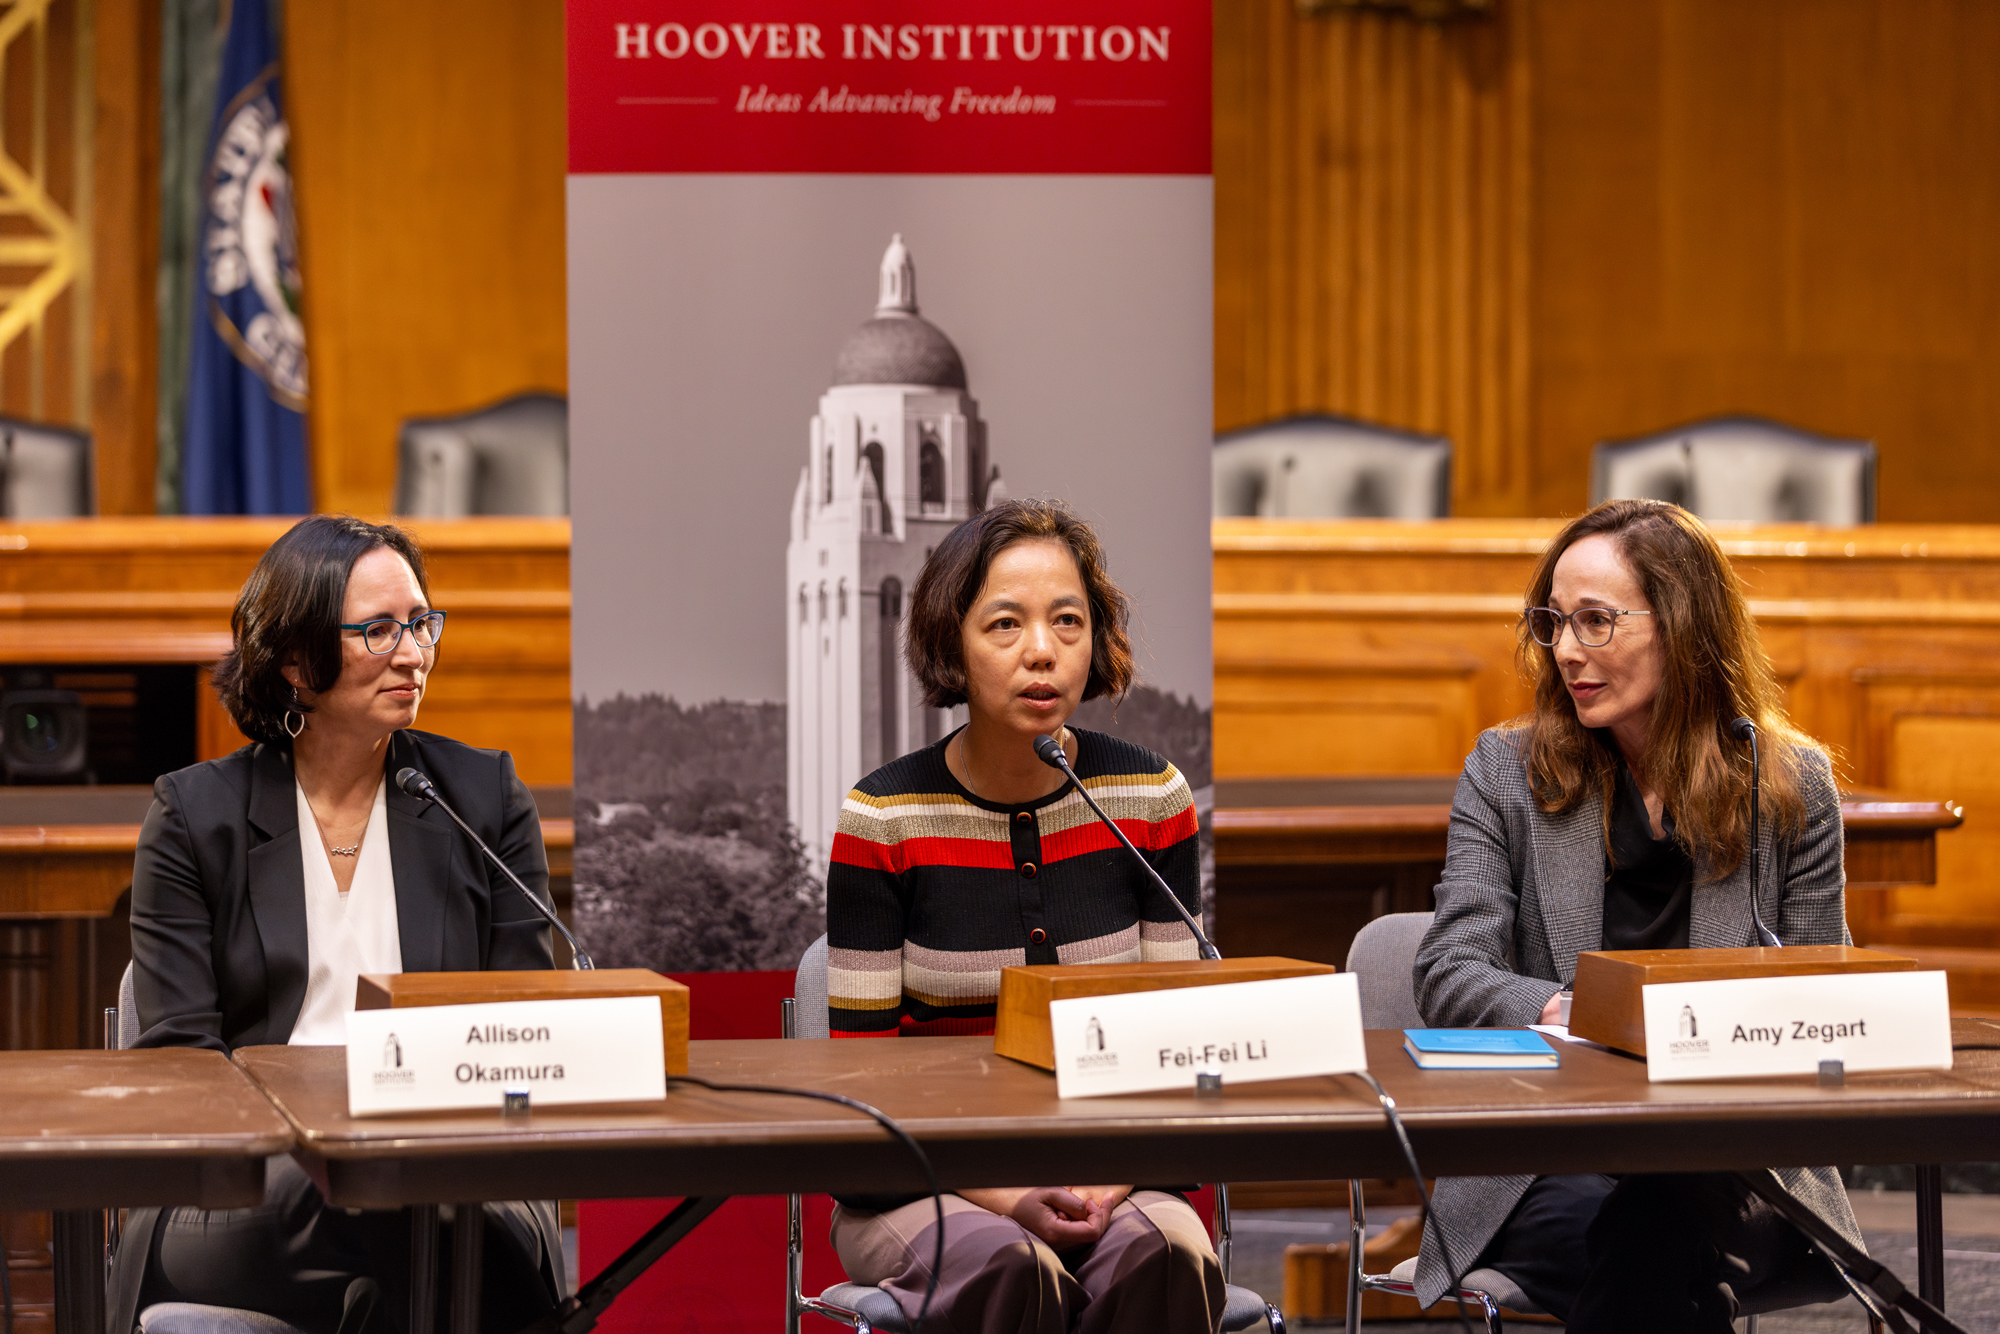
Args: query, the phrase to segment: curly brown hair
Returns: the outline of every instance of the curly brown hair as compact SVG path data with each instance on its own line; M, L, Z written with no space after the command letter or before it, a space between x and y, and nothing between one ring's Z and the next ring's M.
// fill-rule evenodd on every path
M310 706L294 702L292 687L281 674L285 665L297 665L307 688L320 693L333 685L341 673L341 626L347 582L355 562L374 549L388 547L406 559L427 600L429 591L422 553L404 530L343 515L317 515L298 522L266 550L240 592L231 620L233 647L216 666L212 684L237 728L253 740L288 747L292 740L283 726L286 711L310 712Z
M1566 550L1587 537L1607 535L1635 575L1653 611L1666 662L1647 735L1645 774L1674 815L1677 837L1711 880L1725 878L1743 862L1747 848L1751 748L1729 732L1734 719L1748 716L1758 727L1763 752L1762 802L1775 831L1796 834L1805 817L1798 779L1801 754L1824 749L1790 724L1738 576L1711 533L1694 514L1667 502L1624 499L1605 502L1566 525L1543 553L1528 588L1527 607L1548 606L1556 565ZM1567 812L1592 795L1604 802L1606 845L1619 753L1607 734L1582 726L1552 649L1534 641L1524 614L1519 627L1519 662L1534 685L1535 711L1514 724L1526 732L1524 751L1528 775L1540 807L1551 814Z
M905 644L906 661L923 690L923 704L936 709L967 703L962 626L996 556L1018 542L1043 539L1063 542L1074 558L1088 600L1092 637L1090 669L1082 697L1085 701L1109 694L1121 697L1131 685L1135 671L1127 631L1130 603L1108 573L1102 547L1092 527L1059 501L1019 499L993 505L951 531L927 559L913 590Z

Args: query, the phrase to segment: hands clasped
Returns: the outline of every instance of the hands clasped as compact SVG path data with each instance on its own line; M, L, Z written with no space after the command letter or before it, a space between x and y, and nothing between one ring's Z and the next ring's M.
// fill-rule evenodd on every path
M1092 1245L1101 1240L1117 1206L1130 1194L1132 1186L1051 1186L1027 1188L965 1191L960 1194L974 1204L1015 1220L1026 1230L1058 1252Z

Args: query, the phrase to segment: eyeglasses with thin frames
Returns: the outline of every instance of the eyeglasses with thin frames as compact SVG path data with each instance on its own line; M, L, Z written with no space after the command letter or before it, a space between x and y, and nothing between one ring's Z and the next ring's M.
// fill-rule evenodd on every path
M1522 613L1528 622L1530 634L1539 645L1554 648L1559 641L1565 624L1569 625L1581 645L1593 648L1602 647L1611 642L1619 617L1652 615L1652 611L1601 607L1583 607L1566 614L1549 607L1528 608Z
M441 610L431 610L403 623L388 617L361 623L341 623L340 629L361 631L365 646L370 653L382 655L394 652L399 645L404 631L408 630L420 648L433 648L440 641L447 613Z

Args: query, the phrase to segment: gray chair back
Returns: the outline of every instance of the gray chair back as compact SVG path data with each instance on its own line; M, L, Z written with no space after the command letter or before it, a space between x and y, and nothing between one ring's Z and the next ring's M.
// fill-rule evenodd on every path
M1213 454L1213 511L1216 517L1378 517L1419 520L1449 515L1451 446L1448 439L1333 416L1309 414L1236 431L1218 437Z
M531 392L458 416L407 419L400 428L396 513L403 516L451 518L479 515L564 515L568 513L567 406L563 396Z
M92 438L90 432L0 417L0 517L23 519L55 519L87 516L95 512Z
M795 1000L794 1035L799 1038L825 1039L830 1037L827 938L823 933L803 953L796 972L793 995Z
M1425 1026L1415 1001L1414 962L1420 943L1432 924L1433 912L1391 914L1371 921L1362 928L1350 946L1345 968L1358 978L1364 1029L1404 1029Z
M1780 423L1747 416L1717 417L1633 440L1599 443L1592 452L1591 501L1631 497L1673 501L1710 522L1806 522L1845 527L1875 521L1877 452L1871 442L1823 437Z

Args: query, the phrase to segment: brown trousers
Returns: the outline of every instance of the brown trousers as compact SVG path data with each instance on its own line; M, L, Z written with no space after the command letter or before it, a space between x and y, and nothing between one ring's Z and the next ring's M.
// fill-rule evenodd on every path
M1117 1208L1103 1238L1093 1246L1059 1255L1017 1223L953 1195L945 1195L945 1264L925 1327L931 1334L1214 1334L1224 1305L1225 1287L1209 1238L1194 1210L1179 1195L1139 1190ZM859 1213L835 1207L831 1241L851 1281L883 1287L914 1322L922 1302L934 1254L936 1215L929 1198L880 1214Z

